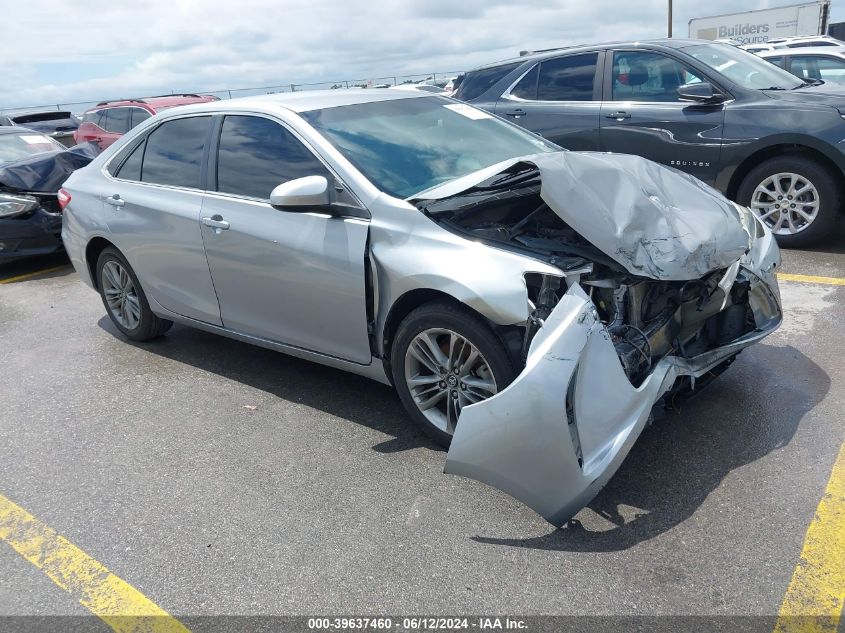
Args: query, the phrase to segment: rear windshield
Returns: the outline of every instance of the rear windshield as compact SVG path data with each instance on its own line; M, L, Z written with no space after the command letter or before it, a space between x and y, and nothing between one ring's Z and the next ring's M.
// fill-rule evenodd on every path
M50 151L63 150L65 147L52 139L42 134L34 133L19 133L14 134L0 134L0 163L6 163L20 160L32 155Z
M17 124L32 129L42 131L69 130L73 130L78 127L78 123L72 116L70 112L64 111L46 111L48 112L31 113L9 116Z
M466 101L472 100L480 96L488 90L495 84L523 63L521 62L511 63L511 64L478 70L467 73L461 82L454 97L461 100Z

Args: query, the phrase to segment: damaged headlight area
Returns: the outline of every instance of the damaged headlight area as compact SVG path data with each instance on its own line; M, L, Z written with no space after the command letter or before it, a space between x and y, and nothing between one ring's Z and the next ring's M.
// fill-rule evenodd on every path
M7 218L19 216L29 213L38 208L39 202L37 198L31 196L0 193L0 218Z

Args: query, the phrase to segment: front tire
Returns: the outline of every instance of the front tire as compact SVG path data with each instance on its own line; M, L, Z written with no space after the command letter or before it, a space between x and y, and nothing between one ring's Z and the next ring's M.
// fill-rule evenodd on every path
M779 245L789 248L804 247L816 242L830 233L835 223L840 204L840 192L835 178L827 168L812 159L797 155L785 155L768 159L750 171L742 182L738 191L738 202L749 207L773 232Z
M392 372L397 391L403 404L412 418L424 432L442 446L449 447L462 407L484 400L505 388L514 379L514 368L502 342L484 321L468 309L445 302L436 302L423 305L410 313L401 323L397 331L391 351Z
M135 341L146 341L163 335L172 325L172 321L159 318L150 309L147 299L135 274L126 260L117 249L110 247L103 250L97 261L96 272L99 291L106 311L115 327L128 338Z

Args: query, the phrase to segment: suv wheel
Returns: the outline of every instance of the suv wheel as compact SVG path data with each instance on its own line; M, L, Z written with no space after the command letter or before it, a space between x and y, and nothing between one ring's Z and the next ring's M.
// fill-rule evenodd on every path
M96 268L98 287L107 313L116 328L127 337L136 341L143 341L162 336L172 325L172 321L161 319L152 312L138 280L128 263L119 251L113 248L105 248L99 256Z
M834 225L839 208L839 190L835 179L828 169L813 160L800 156L792 155L772 158L752 169L742 182L738 192L738 202L746 205L771 229L780 245L786 247L803 247L815 242L828 234Z
M401 323L395 336L391 355L392 371L397 391L405 407L413 419L430 437L443 446L449 446L462 408L486 399L505 388L514 378L514 370L504 345L484 321L467 309L450 304L437 302L424 305L411 312Z

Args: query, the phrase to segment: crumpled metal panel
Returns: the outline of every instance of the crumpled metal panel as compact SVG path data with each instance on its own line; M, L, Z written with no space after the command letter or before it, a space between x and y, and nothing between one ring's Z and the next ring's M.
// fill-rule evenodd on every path
M689 175L637 156L620 154L564 152L534 156L531 161L541 170L541 196L551 209L583 237L634 274L662 280L682 280L697 279L710 272L729 266L747 252L751 245L751 236L744 230L737 208L716 190Z
M728 267L745 254L751 246L753 238L742 226L745 221L736 205L710 186L687 174L638 156L623 154L561 151L524 156L469 175L425 192L420 199L441 199L457 195L520 162L536 165L540 171L542 198L556 214L584 238L633 274L659 280L686 280L697 279L715 270Z
M39 153L15 162L4 164L0 169L0 186L22 192L45 193L56 193L73 171L89 164L101 151L95 143L83 143L62 151Z
M657 368L639 388L634 388L625 375L609 337L588 296L575 284L560 301L532 342L525 368L508 388L483 402L464 408L450 447L444 471L476 479L507 492L533 509L551 523L560 526L591 500L617 469L644 427L654 402L675 378L675 369L669 365ZM575 376L574 409L583 461L580 465L566 413L565 400L569 384Z
M757 277L758 272L740 266L736 276L751 279L750 305L756 321L756 329L723 346L688 359L669 355L658 362L640 386L634 388L625 374L606 329L599 320L594 305L578 284L571 286L532 341L524 370L507 388L488 399L462 409L443 472L465 476L492 485L528 505L555 526L561 526L596 495L617 470L648 421L653 406L680 376L700 376L777 329L783 317L776 289ZM778 255L773 240L762 259L773 262ZM567 392L571 393L571 409L567 412Z

